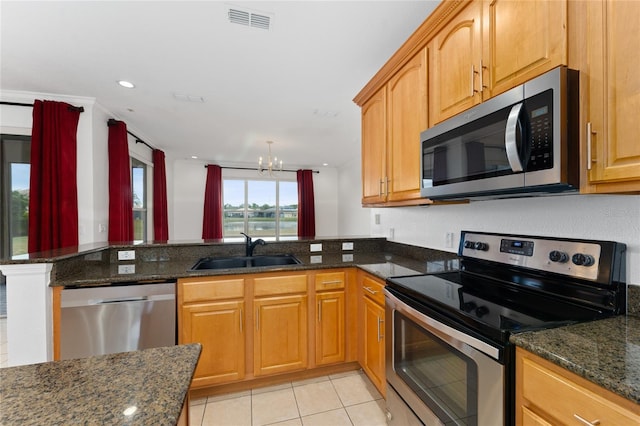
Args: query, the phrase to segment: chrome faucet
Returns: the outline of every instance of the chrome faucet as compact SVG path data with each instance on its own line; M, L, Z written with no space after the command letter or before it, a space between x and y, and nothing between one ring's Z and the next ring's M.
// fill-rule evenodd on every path
M259 245L266 245L266 242L262 239L258 239L252 242L252 238L248 235L247 234L242 232L241 234L245 236L246 240L246 250L245 254L247 258L253 256L253 252L256 246Z

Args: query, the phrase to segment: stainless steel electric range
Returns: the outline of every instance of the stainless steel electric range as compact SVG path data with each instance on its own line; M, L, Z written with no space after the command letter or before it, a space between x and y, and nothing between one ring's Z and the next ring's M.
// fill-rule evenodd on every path
M461 267L458 271L388 278L386 289L386 336L390 336L386 343L387 403L389 425L507 425L514 423L514 349L508 338L513 333L552 327L624 314L626 305L625 262L625 244L612 242L528 236L462 231L458 253Z

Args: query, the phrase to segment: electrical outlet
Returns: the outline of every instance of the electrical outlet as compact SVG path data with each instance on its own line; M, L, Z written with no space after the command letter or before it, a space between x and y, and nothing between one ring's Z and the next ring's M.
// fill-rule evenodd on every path
M374 220L376 225L379 225L380 223L380 213L379 215L378 213L374 215Z
M389 228L389 239L392 240L394 239L395 235L395 229L393 228Z
M120 250L122 251L118 251L118 259L119 261L126 260L135 260L135 251L133 250Z
M118 273L121 274L134 274L135 272L135 265L133 264L129 264L125 265L118 265Z
M317 252L322 251L322 243L313 243L315 244L310 244L310 252Z
M322 255L313 255L311 256L310 257L310 262L311 264L315 264L322 263Z
M342 245L342 250L353 250L354 248L354 243L352 242L343 242Z
M342 257L342 261L345 262L352 262L354 258L353 254L343 254Z
M105 233L106 231L106 225L104 224L98 224L98 232L101 233Z
M454 233L452 232L446 232L445 235L445 247L448 248L452 248L453 246L454 237Z

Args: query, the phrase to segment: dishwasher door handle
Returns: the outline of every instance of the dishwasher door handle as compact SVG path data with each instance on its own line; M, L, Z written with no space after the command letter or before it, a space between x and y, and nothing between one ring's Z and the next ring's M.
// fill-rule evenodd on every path
M90 300L88 304L95 305L115 303L127 302L146 301L149 299L147 296L140 296L138 297L120 298L102 299Z

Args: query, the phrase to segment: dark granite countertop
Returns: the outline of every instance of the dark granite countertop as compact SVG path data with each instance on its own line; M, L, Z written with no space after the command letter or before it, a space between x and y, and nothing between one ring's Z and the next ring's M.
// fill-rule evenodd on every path
M99 425L176 425L201 351L199 343L177 346L158 348L71 360L58 361L0 369L0 425L67 425L76 424Z
M636 403L640 404L640 317L623 315L617 317L545 330L520 333L511 336L511 342L576 374Z

